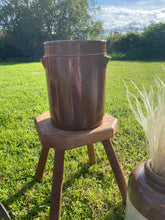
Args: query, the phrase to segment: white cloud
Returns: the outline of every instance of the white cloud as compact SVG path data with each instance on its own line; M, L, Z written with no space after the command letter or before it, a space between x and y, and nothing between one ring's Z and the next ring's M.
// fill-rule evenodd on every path
M131 29L139 31L143 30L144 28L153 23L161 22L165 22L165 8L148 10L137 9L125 7L109 6L106 7L102 6L99 13L98 12L97 18L103 22L103 26L106 33L110 32L111 31L119 31L123 32L127 30Z

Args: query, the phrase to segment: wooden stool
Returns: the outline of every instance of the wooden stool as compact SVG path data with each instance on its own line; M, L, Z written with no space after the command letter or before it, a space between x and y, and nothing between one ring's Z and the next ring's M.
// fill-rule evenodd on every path
M40 140L43 146L37 168L35 176L35 181L41 181L45 167L49 150L49 148L55 148L55 153L53 175L52 192L51 196L50 207L50 211L49 220L59 220L61 215L62 188L63 173L64 161L64 154L65 150L67 150L82 146L87 145L89 158L92 164L96 163L96 157L94 148L93 143L101 141L104 146L105 150L113 171L119 187L124 203L126 203L126 195L127 185L123 174L117 157L110 139L113 137L116 131L118 123L117 119L105 113L102 124L98 127L93 129L81 131L74 131L62 130L57 128L53 125L51 120L49 111L48 111L35 118L35 125L39 135Z

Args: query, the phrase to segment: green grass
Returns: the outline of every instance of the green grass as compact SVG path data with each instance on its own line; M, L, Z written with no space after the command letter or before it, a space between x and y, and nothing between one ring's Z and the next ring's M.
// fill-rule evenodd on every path
M40 63L27 63L23 64L0 64L0 102L1 106L0 111L0 200L8 211L12 219L22 219L26 220L35 219L48 219L50 201L52 177L53 161L54 153L52 148L50 151L43 179L41 183L36 183L33 179L41 148L41 145L33 122L34 118L49 109L48 103L46 81L44 70ZM88 158L86 146L66 152L65 157L63 188L62 220L98 219L103 220L113 219L120 220L124 218L124 212L125 208L122 204L122 200L112 171L102 145L96 142L95 146L98 164L90 166ZM140 125L136 122L128 105L126 98L126 93L122 80L123 78L132 90L128 78L133 79L140 89L144 84L147 88L154 83L153 75L158 75L161 79L165 81L165 71L162 67L165 63L163 62L144 62L112 61L107 65L106 92L106 112L119 119L119 124L113 143L127 181L131 170L140 163L147 160L148 156L145 150L145 144L144 133Z

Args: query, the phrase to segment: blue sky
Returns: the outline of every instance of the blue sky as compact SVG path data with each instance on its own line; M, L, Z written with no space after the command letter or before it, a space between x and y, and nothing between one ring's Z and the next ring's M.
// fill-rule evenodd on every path
M152 23L165 22L165 0L112 0L97 0L97 1L100 6L100 11L97 15L97 18L103 22L103 26L106 33L110 32L111 31L115 31L124 32L128 30L134 30L141 31L146 27Z

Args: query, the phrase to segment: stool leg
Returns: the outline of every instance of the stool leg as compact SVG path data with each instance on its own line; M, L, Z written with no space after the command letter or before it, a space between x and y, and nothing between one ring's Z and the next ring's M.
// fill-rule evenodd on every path
M49 151L49 147L48 149L47 147L43 146L41 152L38 164L35 175L35 177L34 177L37 182L40 182L42 178L44 170L45 170L46 163Z
M127 188L127 184L126 182L122 171L116 154L113 146L111 140L105 140L101 142L103 143L103 144L108 158L112 168L114 174L120 190L122 197L124 205L125 203L126 205L126 196Z
M54 166L53 171L53 177L52 190L50 206L50 211L49 220L60 220L61 212L62 193L62 185L63 177L64 159L64 152L66 151L59 150L55 150Z
M97 162L96 155L94 147L94 144L90 144L88 145L87 146L89 159L91 164L96 164Z

